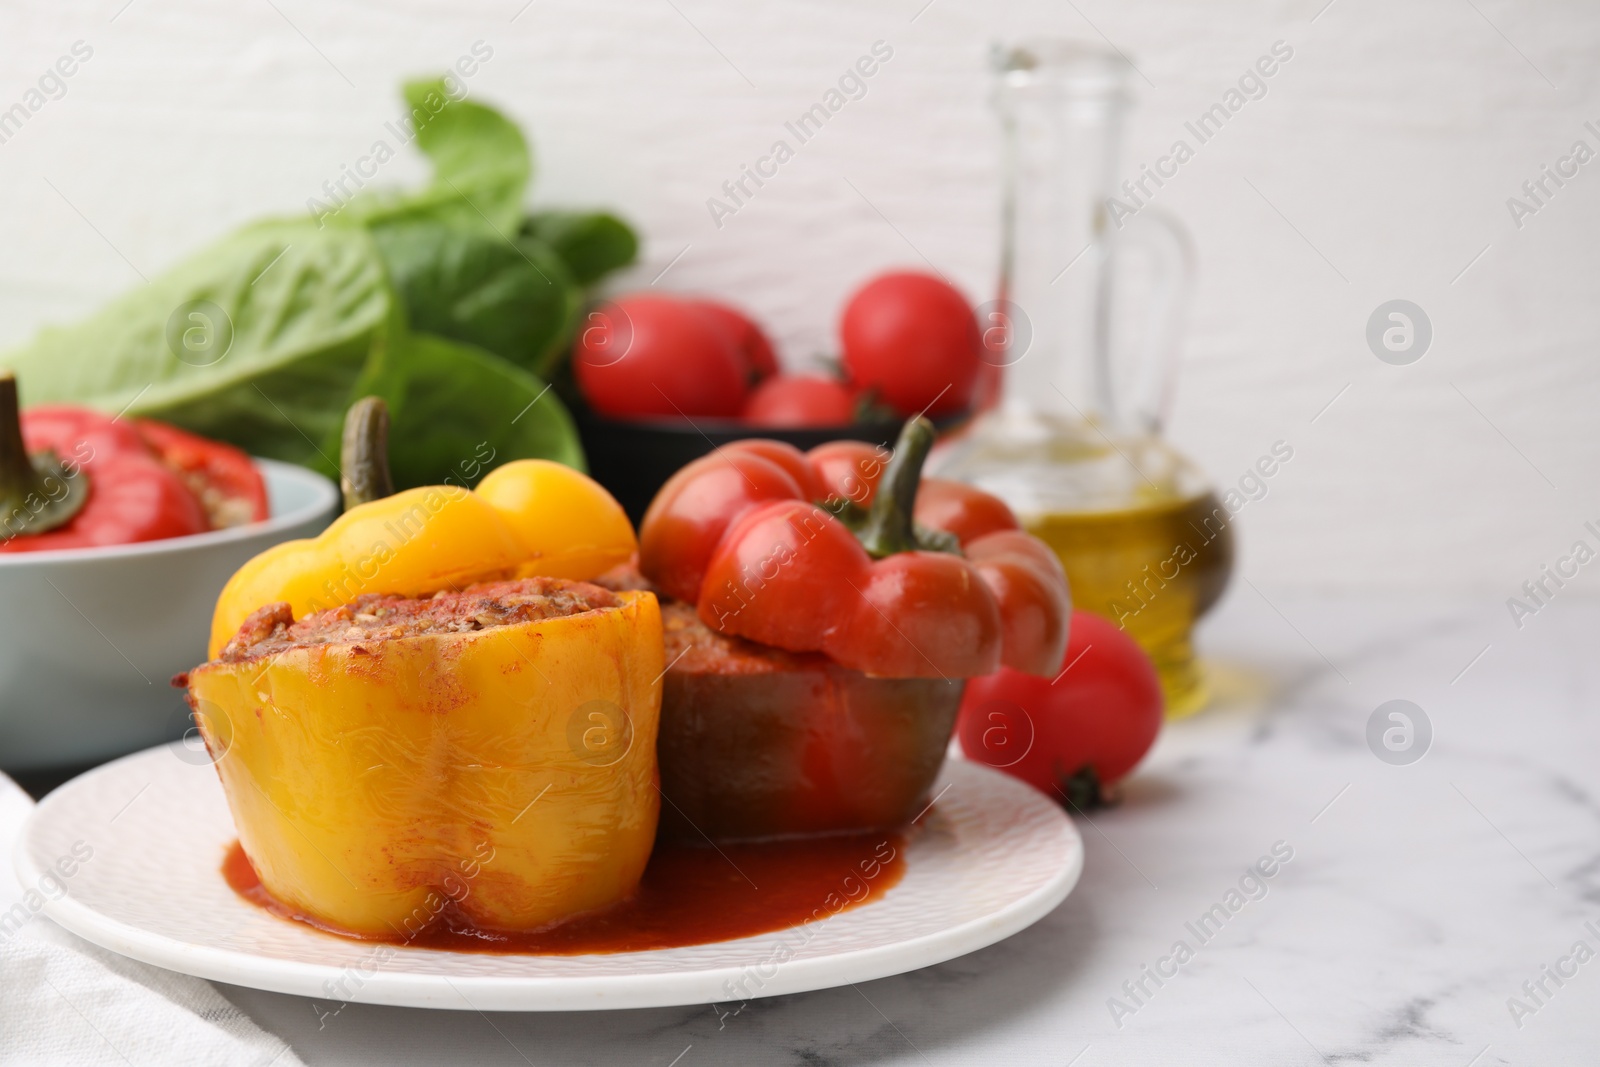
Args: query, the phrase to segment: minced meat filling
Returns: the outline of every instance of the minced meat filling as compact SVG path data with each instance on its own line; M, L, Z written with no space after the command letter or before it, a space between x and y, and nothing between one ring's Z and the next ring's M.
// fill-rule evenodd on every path
M699 618L694 606L679 601L663 600L661 604L665 653L670 672L693 674L762 674L812 669L827 661L820 653L795 653L712 630Z
M249 616L218 658L224 662L234 662L308 646L390 640L403 637L470 632L489 628L558 618L619 605L621 600L608 590L589 583L539 577L478 584L461 591L445 591L426 598L412 599L380 594L363 595L349 603L295 620L287 602L266 605Z
M733 675L762 674L826 669L830 661L821 653L788 651L712 630L699 618L695 605L666 597L630 563L618 566L595 579L595 583L615 591L636 590L654 592L659 598L668 676L711 674Z

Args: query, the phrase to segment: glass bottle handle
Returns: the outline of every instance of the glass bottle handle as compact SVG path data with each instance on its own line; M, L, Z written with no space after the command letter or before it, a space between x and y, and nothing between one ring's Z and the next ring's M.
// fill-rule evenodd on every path
M1166 420L1174 390L1178 355L1195 273L1193 245L1185 228L1173 217L1151 206L1122 221L1107 239L1108 255L1101 278L1097 324L1095 380L1100 408L1126 429L1142 434L1159 435ZM1147 255L1151 264L1146 290L1134 299L1142 323L1135 342L1118 336L1116 310L1125 295L1124 269L1131 255Z

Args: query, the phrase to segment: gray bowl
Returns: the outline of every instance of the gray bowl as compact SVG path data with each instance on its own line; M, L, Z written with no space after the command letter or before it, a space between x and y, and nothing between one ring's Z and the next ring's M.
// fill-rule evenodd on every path
M320 475L288 464L257 459L268 488L271 518L261 523L178 538L104 548L0 554L0 770L26 770L84 764L110 758L182 736L190 723L181 693L169 685L172 676L205 661L214 603L227 580L245 561L278 542L315 535L330 523L340 507L337 487Z

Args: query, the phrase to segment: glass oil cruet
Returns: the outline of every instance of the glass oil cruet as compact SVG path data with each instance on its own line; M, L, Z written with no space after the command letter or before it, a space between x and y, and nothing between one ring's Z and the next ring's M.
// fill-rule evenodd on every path
M1002 251L998 299L979 309L987 362L998 369L1001 392L990 408L936 456L938 474L974 483L1005 499L1028 529L1059 554L1071 583L1074 605L1114 619L1150 653L1160 674L1169 718L1189 714L1203 707L1209 694L1191 643L1192 626L1219 597L1232 571L1233 544L1229 515L1197 468L1159 436L1172 389L1180 321L1192 277L1191 247L1180 227L1116 184L1119 133L1131 67L1120 54L1064 40L995 48L993 63L1003 146Z

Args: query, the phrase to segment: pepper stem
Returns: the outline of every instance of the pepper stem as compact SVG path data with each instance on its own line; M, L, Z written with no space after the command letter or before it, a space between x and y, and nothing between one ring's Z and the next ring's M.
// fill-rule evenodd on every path
M37 476L26 452L21 432L19 396L16 378L8 372L0 376L0 498L9 499L37 489Z
M31 456L27 453L21 430L19 393L15 376L9 372L0 372L0 542L19 536L43 533L69 523L84 506L89 496L88 475L75 464L69 471L50 450Z
M916 496L920 484L922 469L936 438L934 426L927 418L916 416L906 422L901 431L891 458L858 536L863 546L874 559L918 548L913 519Z
M345 511L366 503L392 495L395 491L388 461L389 412L384 400L376 395L358 399L348 410L344 423L341 447L341 486Z

